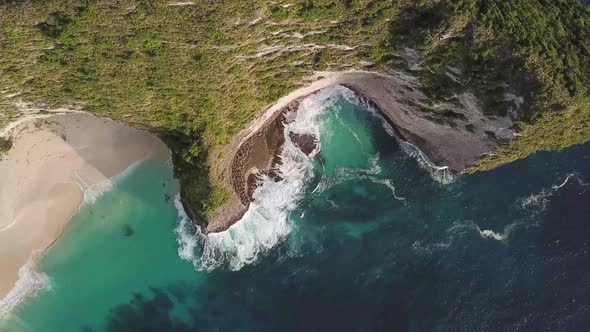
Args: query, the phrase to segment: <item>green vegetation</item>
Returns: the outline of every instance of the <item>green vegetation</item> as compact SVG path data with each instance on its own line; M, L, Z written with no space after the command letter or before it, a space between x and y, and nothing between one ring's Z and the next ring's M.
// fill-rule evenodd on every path
M4 154L11 149L12 145L12 141L4 138L0 137L0 157Z
M503 146L492 156L488 156L481 159L476 167L467 171L472 172L478 170L488 170L509 162L526 157L532 153L545 150L559 150L572 145L583 143L589 140L588 133L590 133L590 102L583 103L575 103L575 105L560 113L549 112L545 114L532 125L523 123L522 137Z
M423 75L426 82L431 83L431 92L444 94L452 91L471 90L484 102L486 112L493 114L505 114L504 94L506 90L506 84L523 95L530 106L531 111L524 115L530 119L548 109L564 109L572 103L572 99L587 97L590 93L590 12L575 1L540 1L536 0L516 1L491 0L487 1L463 0L438 2L422 1L418 5L407 4L393 25L393 44L409 45L420 50L426 64L432 71ZM459 68L463 74L460 84L447 78L444 68L448 66ZM421 29L413 29L417 25Z
M373 0L195 1L192 5L172 6L163 1L80 1L75 4L64 0L29 1L3 1L0 7L0 106L3 112L14 112L14 92L23 100L46 103L55 107L76 104L93 113L154 131L171 147L177 176L181 183L181 195L199 220L225 202L230 195L221 184L223 175L209 176L220 146L224 145L263 109L299 85L315 71L359 68L408 70L401 55L406 48L414 48L423 59L422 70L411 73L422 78L432 99L442 99L464 91L471 91L481 99L488 114L505 114L504 94L508 88L526 98L522 118L525 138L535 140L527 131L536 128L548 134L544 141L561 143L570 121L587 124L590 80L590 12L573 0L535 0L377 1ZM485 164L492 165L524 156L538 149L552 148L558 145L537 143L524 146L512 143ZM461 71L459 83L448 78L448 66ZM582 130L571 143L590 139L590 131ZM554 131L544 130L555 123Z

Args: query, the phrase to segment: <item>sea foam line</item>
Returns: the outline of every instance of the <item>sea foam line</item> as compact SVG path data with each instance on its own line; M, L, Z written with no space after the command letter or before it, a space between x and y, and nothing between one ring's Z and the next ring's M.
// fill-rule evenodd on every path
M503 233L499 233L492 231L494 230L483 230L478 226L476 226L477 230L478 230L481 237L484 238L491 238L498 241L505 241L508 237L509 233L506 229Z
M404 153L413 158L418 162L419 166L428 172L434 180L442 184L448 184L454 181L457 177L449 170L448 166L439 166L435 164L416 146L399 137L391 125L380 112L375 109L372 105L353 91L343 86L339 86L344 90L339 92L347 101L369 111L369 113L380 120L383 127L387 133L397 141Z
M182 207L179 196L174 200L181 221L176 229L179 257L188 261L198 270L210 270L221 267L226 267L231 270L238 270L255 261L286 238L293 226L288 215L294 210L302 196L304 186L313 174L313 158L321 149L320 136L322 123L317 117L323 110L334 105L339 88L326 88L302 100L297 111L286 115L295 120L285 124L284 131L285 143L280 156L281 162L279 169L283 180L277 182L263 175L261 184L253 193L254 200L242 218L225 231L204 235L199 226L193 226ZM318 144L314 152L307 157L290 139L290 133L314 135Z
M400 196L396 193L396 189L391 179L377 179L370 177L371 181L381 184L389 188L392 193L393 197L399 201L401 201L405 206L407 203L406 198Z
M542 189L540 193L536 195L532 195L527 197L521 201L521 206L525 208L533 206L541 206L541 212L545 209L550 197L552 196L573 179L577 180L580 185L588 185L577 177L576 173L569 173L561 184L554 185L548 190ZM501 234L490 230L482 230L479 226L474 223L472 224L479 233L482 238L491 238L498 241L506 241L509 237L512 231L517 227L523 223L521 222L516 222L506 226Z
M454 243L456 237L473 232L473 231L477 232L482 239L491 239L506 244L512 231L518 226L518 223L511 224L505 227L503 232L499 233L492 230L486 229L482 230L478 225L473 222L466 223L454 223L454 225L446 231L446 237L441 241L430 243L424 243L417 239L412 245L413 250L427 254L431 254L433 251L446 250Z
M406 198L397 194L397 190L392 180L387 178L379 178L375 175L381 174L381 169L378 164L379 160L379 153L369 158L370 165L371 165L369 169L358 169L344 168L338 169L336 175L338 176L334 179L322 178L312 192L313 193L320 193L331 187L342 183L343 182L353 180L368 180L374 183L381 184L389 189L396 200L401 201L404 205L408 204Z
M40 259L42 255L37 256L34 259L35 253L29 259L25 265L20 268L18 274L19 278L11 290L0 302L0 318L9 314L13 308L28 298L36 296L41 290L51 290L51 279L47 274L37 271L36 259ZM132 173L144 162L151 157L151 153L144 158L133 163L120 173L98 184L88 185L76 171L73 178L75 182L79 185L84 195L83 201L80 207L85 204L91 204L108 191L113 188L114 184L123 179Z
M506 243L509 239L512 232L519 226L524 223L521 221L517 221L507 225L503 228L502 232L497 232L493 230L489 229L482 229L478 224L473 221L469 221L467 222L455 222L453 226L448 230L450 234L458 234L462 233L462 230L473 231L478 233L482 239L492 239L497 241Z
M304 186L313 173L313 158L321 149L322 120L317 116L326 109L334 106L341 96L348 101L368 110L382 121L384 127L393 137L397 138L392 128L383 117L351 90L341 85L336 85L321 90L302 100L296 112L290 112L286 117L295 120L285 124L284 132L285 142L280 158L282 163L279 167L283 180L278 182L264 176L260 184L253 194L254 201L241 219L224 232L204 235L199 226L192 225L181 204L179 196L176 197L175 202L180 221L176 229L179 257L188 261L198 270L211 270L223 266L233 270L238 270L245 266L254 262L262 255L282 241L290 232L293 226L289 219L290 212L294 210L301 197ZM412 145L398 138L403 150L417 159L420 165L428 170L435 180L446 184L452 180L452 176L446 167L439 167L431 163L425 155L416 147L412 150L405 148ZM307 156L290 140L289 133L308 134L316 136L317 148L311 155ZM390 189L395 198L405 203L405 199L397 194L391 181L378 181ZM371 172L380 173L380 168L376 163L378 157L372 163ZM376 181L374 177L369 176L369 180Z
M42 290L51 290L51 280L47 274L36 271L36 263L32 256L25 265L20 268L18 274L19 278L15 284L14 288L0 301L0 318L6 317L11 312L14 307L29 297L37 295Z
M578 177L577 173L569 173L566 177L560 184L552 185L549 189L545 188L541 189L541 191L535 194L532 194L519 200L520 207L524 209L528 209L538 207L540 211L544 211L546 207L549 202L551 197L573 179L577 181L580 185L587 186L588 184Z
M153 155L150 153L145 157L134 162L121 172L114 176L98 183L88 184L78 172L78 170L74 170L73 180L79 187L83 194L83 201L80 207L81 207L85 204L92 204L96 202L96 200L112 189L117 182L125 178L131 174L147 160Z

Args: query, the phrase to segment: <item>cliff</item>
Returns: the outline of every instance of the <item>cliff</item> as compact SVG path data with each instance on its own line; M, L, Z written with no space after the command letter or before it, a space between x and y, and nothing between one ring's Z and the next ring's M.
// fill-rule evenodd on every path
M500 144L516 137L516 131L513 121L509 116L491 118L485 117L479 106L479 101L471 95L465 94L445 104L434 104L421 90L422 86L416 78L398 73L346 72L342 73L330 73L330 77L311 88L307 87L294 92L290 100L283 101L284 106L271 108L272 113L268 116L254 121L249 132L242 133L240 142L236 148L226 150L221 159L232 160L223 172L231 174L228 185L232 188L230 203L213 213L205 227L205 232L218 232L226 229L241 218L252 200L252 193L257 185L257 177L261 174L266 174L276 181L281 181L281 176L276 167L280 160L278 156L284 143L283 124L288 121L285 117L286 111L297 111L300 100L320 89L335 84L339 84L352 90L383 115L401 139L415 145L437 166L446 167L453 172L461 172L475 164L483 154L489 154L496 150ZM308 155L314 148L314 137L290 137Z
M541 150L556 149L590 140L590 70L590 11L577 1L553 0L489 1L485 0L401 1L195 1L183 7L164 1L93 1L74 3L51 1L3 1L0 6L0 125L26 115L30 108L42 111L63 107L80 109L158 134L170 147L186 210L201 224L214 217L218 208L233 201L228 163L231 155L223 152L241 141L233 139L265 110L290 92L316 81L315 72L361 70L402 73L415 77L420 83L420 92L431 102L425 108L434 122L461 124L509 117L519 125L521 137L502 145L510 135L487 130L490 140L474 142L473 153L501 145L467 171L489 169ZM447 159L450 167L473 164L473 159L454 155L448 150L433 148L432 160L438 164ZM465 132L448 136L459 141L482 133L471 133ZM417 143L420 137L400 130L399 135Z

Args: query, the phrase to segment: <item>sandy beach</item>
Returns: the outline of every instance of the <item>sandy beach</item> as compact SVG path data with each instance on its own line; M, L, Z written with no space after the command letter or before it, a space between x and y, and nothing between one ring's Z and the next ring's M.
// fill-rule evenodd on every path
M488 118L482 112L480 102L472 95L466 93L456 96L454 103L433 103L421 90L422 86L416 78L400 73L382 73L362 71L348 71L346 72L317 72L309 85L296 90L281 98L274 104L268 107L230 142L219 151L213 153L212 176L232 190L230 202L209 215L205 231L211 233L223 231L242 218L249 205L246 192L250 170L254 164L252 159L261 159L263 164L268 160L273 160L276 149L268 149L259 145L254 148L255 135L265 135L277 125L274 120L281 111L288 107L295 107L298 101L324 88L335 85L341 85L351 90L369 104L384 117L401 141L408 143L420 152L415 155L436 170L449 170L458 174L472 165L484 154L493 152L502 141L508 141L516 135L512 120L508 116Z
M211 153L212 157L210 164L215 166L211 168L211 176L228 188L232 188L230 201L225 205L209 215L207 225L204 229L206 233L223 231L240 219L247 209L247 206L243 204L232 183L231 176L225 176L225 174L232 174L232 164L236 155L241 147L265 126L275 118L277 114L294 102L312 94L320 89L345 82L355 81L370 76L378 75L372 72L360 71L353 71L334 72L322 71L316 72L313 77L308 78L309 84L293 91L277 100L274 104L270 105L245 128L234 137L230 143ZM191 215L190 206L183 204L186 211Z
M13 146L9 152L0 157L0 238L0 300L0 307L11 300L7 298L15 295L13 289L19 278L19 269L25 265L31 257L35 258L56 240L71 217L75 213L85 197L84 192L91 193L99 189L112 177L120 173L138 161L147 158L170 158L169 151L165 144L148 132L127 127L110 120L83 113L58 115L21 122L3 132L3 136L12 138Z

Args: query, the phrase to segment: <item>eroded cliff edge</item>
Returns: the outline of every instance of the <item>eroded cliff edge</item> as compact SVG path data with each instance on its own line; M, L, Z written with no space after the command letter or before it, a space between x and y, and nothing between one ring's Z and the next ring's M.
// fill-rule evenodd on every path
M282 180L276 167L280 160L278 156L284 143L283 124L286 120L285 115L288 110L297 110L300 100L320 89L338 84L351 89L363 100L379 111L394 129L399 138L418 147L431 162L438 166L446 166L451 172L461 172L474 164L482 155L492 153L501 144L515 137L518 131L511 117L487 116L482 112L477 98L467 93L456 95L444 103L431 101L421 90L422 86L418 80L410 76L398 73L346 72L344 73L327 73L309 86L296 91L283 98L238 135L219 155L216 172L222 182L231 189L231 198L229 203L211 214L204 230L208 233L226 230L243 216L253 198L252 193L256 186L256 174L267 174L277 181ZM305 137L297 137L298 144L306 154L314 149L313 138Z

